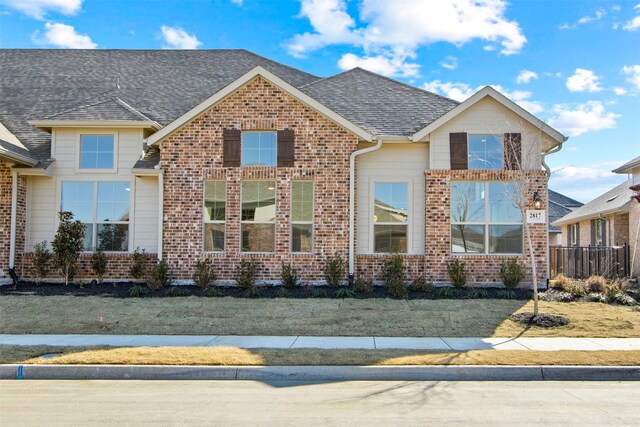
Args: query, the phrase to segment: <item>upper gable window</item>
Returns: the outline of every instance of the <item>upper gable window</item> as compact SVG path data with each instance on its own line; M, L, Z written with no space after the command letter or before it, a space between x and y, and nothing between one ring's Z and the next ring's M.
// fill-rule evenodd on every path
M270 131L268 132L242 132L242 155L241 166L276 166L277 158L277 132Z
M468 169L503 169L503 150L501 137L496 135L468 135Z
M115 137L112 133L105 135L80 135L80 146L79 169L89 169L110 170L115 169Z

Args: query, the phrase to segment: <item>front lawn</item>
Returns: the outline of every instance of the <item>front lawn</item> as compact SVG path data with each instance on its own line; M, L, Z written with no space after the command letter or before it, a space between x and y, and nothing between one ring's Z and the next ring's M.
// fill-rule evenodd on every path
M157 334L186 335L310 335L333 336L493 337L511 337L519 335L533 337L640 337L640 311L632 307L583 302L566 303L552 302L540 302L540 311L566 316L570 321L569 325L552 329L527 328L508 319L515 312L532 310L532 301L485 299L473 300L313 299L261 299L185 297L175 298L126 299L94 296L77 297L67 296L1 295L0 300L0 333L13 334Z

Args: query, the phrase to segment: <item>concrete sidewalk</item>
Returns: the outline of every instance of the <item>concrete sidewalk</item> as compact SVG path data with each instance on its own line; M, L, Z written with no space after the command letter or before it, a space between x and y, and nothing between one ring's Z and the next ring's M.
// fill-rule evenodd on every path
M444 351L493 350L537 350L541 351L570 350L590 351L599 350L640 350L640 338L488 338L470 337L466 338L432 337L333 337L311 336L216 336L174 335L21 335L0 334L0 345L95 346L149 346L153 347L170 346L225 346L252 349L258 348L287 349L313 348L320 349L398 349Z

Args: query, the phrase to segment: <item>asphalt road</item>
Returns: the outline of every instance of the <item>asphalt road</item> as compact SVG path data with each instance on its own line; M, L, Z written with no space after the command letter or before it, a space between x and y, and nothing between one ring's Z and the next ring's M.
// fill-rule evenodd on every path
M108 381L0 380L0 424L4 427L14 426L103 425L199 425L233 426L244 425L365 425L369 426L454 425L640 425L640 384L636 382L398 382L391 381L311 383L279 381L267 383L251 381Z

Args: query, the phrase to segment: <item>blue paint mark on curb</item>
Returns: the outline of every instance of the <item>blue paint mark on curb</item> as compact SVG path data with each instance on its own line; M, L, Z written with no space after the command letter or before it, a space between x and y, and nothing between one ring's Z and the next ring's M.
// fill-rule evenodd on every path
M17 379L23 379L23 365L19 365L18 367L17 374Z

